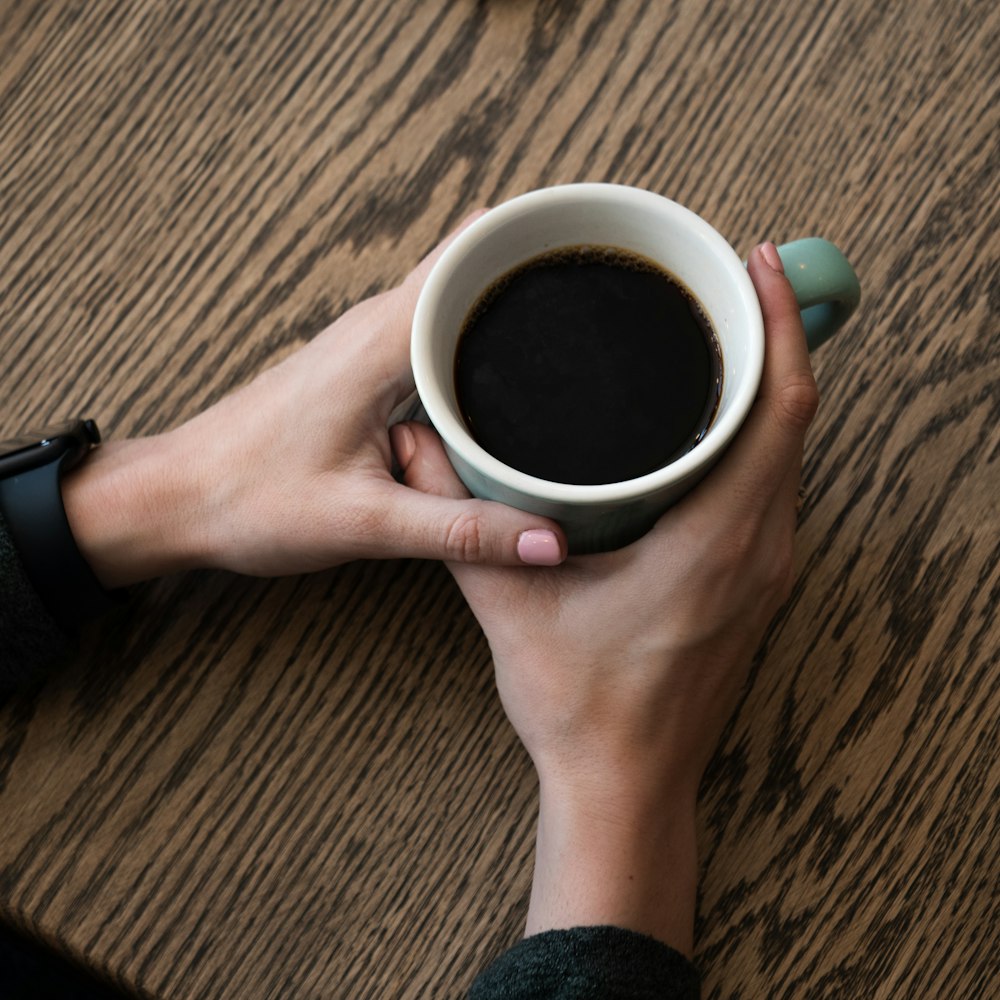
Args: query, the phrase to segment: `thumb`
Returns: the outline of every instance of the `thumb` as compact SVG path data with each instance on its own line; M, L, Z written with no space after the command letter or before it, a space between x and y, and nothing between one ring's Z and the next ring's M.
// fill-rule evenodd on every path
M419 423L397 424L389 430L395 456L404 474L404 486L397 486L386 514L385 536L392 550L388 555L443 559L447 561L507 565L554 566L565 560L567 549L564 535L557 522L498 503L472 499L452 468L438 436L431 428Z

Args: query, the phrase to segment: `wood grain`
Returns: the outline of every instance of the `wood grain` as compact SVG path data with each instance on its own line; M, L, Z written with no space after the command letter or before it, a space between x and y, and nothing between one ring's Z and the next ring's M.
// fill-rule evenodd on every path
M1000 991L1000 660L998 655L1000 392L1000 13L987 2L702 3L529 0L64 3L8 0L0 5L0 431L85 411L116 437L172 427L305 341L351 304L397 280L469 210L541 185L584 179L626 182L665 193L703 214L742 251L761 239L821 234L842 245L863 279L863 309L844 334L814 357L824 402L807 447L796 591L762 646L751 685L704 785L698 954L706 997L988 997ZM383 563L272 583L205 573L146 586L122 615L89 634L79 657L44 687L0 703L0 915L140 995L170 998L453 996L520 934L530 880L535 778L494 697L488 650L446 573L434 564Z

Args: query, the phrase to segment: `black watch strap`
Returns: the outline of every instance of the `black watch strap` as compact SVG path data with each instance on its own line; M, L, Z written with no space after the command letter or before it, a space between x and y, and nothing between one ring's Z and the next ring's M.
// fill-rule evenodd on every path
M115 596L104 589L81 554L71 531L62 500L60 481L62 473L80 457L80 451L68 450L57 459L33 469L0 480L0 509L29 581L56 622L66 631L74 632L84 623L119 605Z

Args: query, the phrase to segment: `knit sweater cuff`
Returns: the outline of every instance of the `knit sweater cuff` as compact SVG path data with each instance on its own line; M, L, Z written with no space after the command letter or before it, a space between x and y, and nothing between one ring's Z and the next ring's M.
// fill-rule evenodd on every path
M70 641L47 611L28 579L2 516L0 516L0 692L7 691L41 678L53 662L61 658L71 647Z
M598 1000L697 1000L700 991L698 971L682 954L653 938L620 928L600 926L543 932L524 939L504 954L478 976L470 991L469 1000Z

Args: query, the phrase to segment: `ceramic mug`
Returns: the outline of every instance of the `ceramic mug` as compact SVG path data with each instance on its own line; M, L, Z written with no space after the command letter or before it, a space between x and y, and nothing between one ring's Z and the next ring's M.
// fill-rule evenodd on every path
M739 430L757 395L764 355L764 333L760 305L745 266L727 241L699 216L666 198L641 189L611 184L573 184L532 191L495 207L464 230L440 257L427 279L418 300L412 325L411 360L417 392L429 420L440 434L453 468L473 495L550 517L563 525L572 553L604 551L627 545L649 530L661 514L710 470ZM723 382L720 403L707 433L690 451L656 471L628 481L595 485L571 485L534 478L499 461L478 445L467 429L457 405L454 378L455 355L464 320L477 299L496 279L526 260L561 246L610 245L633 251L657 262L690 290L707 313L722 351ZM857 277L839 250L826 240L811 238L778 247L784 268L799 301L810 350L829 338L855 309L861 296Z

